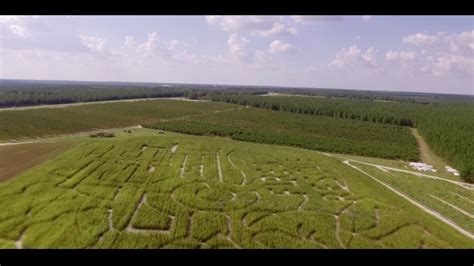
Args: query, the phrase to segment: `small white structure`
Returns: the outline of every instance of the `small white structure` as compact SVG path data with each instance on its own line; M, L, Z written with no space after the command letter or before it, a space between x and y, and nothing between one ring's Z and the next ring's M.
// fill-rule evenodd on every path
M414 169L421 171L430 172L437 172L437 171L432 165L424 164L426 163L416 162L410 162L409 165L411 167Z
M447 172L451 173L456 176L459 176L460 175L458 170L455 169L449 166L445 166Z

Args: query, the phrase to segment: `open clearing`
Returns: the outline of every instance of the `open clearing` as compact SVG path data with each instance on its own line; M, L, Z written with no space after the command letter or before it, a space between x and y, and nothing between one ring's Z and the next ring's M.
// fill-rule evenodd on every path
M95 139L81 137L81 143L60 156L0 185L0 197L2 201L0 212L0 247L23 248L289 248L441 248L458 247L473 248L473 239L464 235L337 158L326 156L317 152L295 148L242 142L216 137L195 137L166 132L163 136L152 130L136 129L131 133L117 133L114 139ZM438 202L437 212L456 222L474 212L472 203L474 196L471 190L444 181L413 176L410 180L407 173L382 171L376 167L353 163L358 167L395 187L418 202L426 194L414 196L412 191L392 180L416 182L416 189L425 191L424 180L430 187L425 192L430 194L422 204L434 208L431 202ZM472 233L472 226L462 224L464 229ZM454 193L440 193L444 188Z
M431 165L442 174L447 177L455 179L460 179L446 171L445 165L446 166L448 165L443 159L432 152L430 148L422 136L421 136L416 128L411 128L412 132L416 139L418 144L420 155L420 161L427 164Z
M74 142L66 142L35 143L28 143L20 145L0 146L0 181L4 181L15 176L32 167L63 152L72 146Z

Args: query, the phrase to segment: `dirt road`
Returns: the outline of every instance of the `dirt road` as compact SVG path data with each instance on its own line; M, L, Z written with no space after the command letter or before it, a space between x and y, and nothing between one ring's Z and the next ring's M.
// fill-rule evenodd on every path
M454 229L464 235L470 238L470 239L474 239L474 235L468 231L462 228L452 221L445 217L439 213L425 206L414 200L400 191L394 188L382 181L364 171L357 167L351 164L349 160L345 160L343 163L353 168L374 180L406 200L417 207L438 219Z
M394 171L408 173L419 177L423 177L442 181L448 182L462 187L469 190L474 190L474 184L471 184L463 182L440 177L421 173L402 169L375 164L352 159L340 156L330 154L326 153L320 153L328 156L333 157L341 159L359 163L371 166L376 167L382 170Z
M40 105L32 106L16 107L0 108L0 111L5 111L28 110L33 109L56 108L62 108L66 107L86 105L97 104L102 104L122 102L132 102L141 101L164 100L171 100L192 101L196 101L203 102L206 100L196 100L190 99L183 97L164 97L162 98L141 98L131 99L115 100L103 101L83 102L60 104Z

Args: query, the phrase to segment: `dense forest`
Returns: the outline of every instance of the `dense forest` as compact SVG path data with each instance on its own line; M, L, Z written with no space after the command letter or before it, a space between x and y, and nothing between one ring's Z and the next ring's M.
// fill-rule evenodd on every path
M365 100L395 101L398 102L424 103L441 102L468 102L474 100L474 96L451 94L427 93L411 92L389 91L352 90L346 89L333 89L311 88L312 89L304 88L275 88L270 91L276 93L293 95L316 96L330 98L343 98Z
M62 104L84 102L104 101L128 99L147 98L185 97L193 99L205 96L214 91L223 91L235 93L255 94L256 93L266 93L264 89L234 86L218 86L186 84L171 84L143 83L111 82L77 82L55 81L33 81L11 80L0 80L0 108L56 104Z
M237 94L215 94L208 97L213 100L281 111L313 115L327 116L386 124L415 127L419 129L420 133L426 140L434 151L451 162L461 171L461 175L470 182L474 182L474 102L468 103L431 103L427 104L398 102L383 102L371 100L335 99L312 97L268 97Z

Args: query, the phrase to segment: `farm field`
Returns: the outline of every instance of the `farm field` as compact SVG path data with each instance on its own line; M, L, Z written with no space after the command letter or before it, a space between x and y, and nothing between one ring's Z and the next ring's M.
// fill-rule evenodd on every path
M211 102L191 101L182 101L166 99L159 99L161 100L94 104L56 108L48 108L40 109L0 111L0 141L5 142L23 140L29 138L48 137L58 135L103 129L134 126L166 119L175 119L192 115L198 115L211 112L217 112L241 107L235 105L220 103L216 104Z
M161 121L142 125L145 127L196 135L214 135L228 137L238 140L270 144L293 146L316 150L376 157L409 160L417 160L419 156L416 140L408 127L378 124L374 123L329 117L313 116L276 111L265 110L259 108L247 107L226 112L213 113L176 120Z
M473 248L474 240L416 206L337 158L313 151L289 147L242 142L219 137L190 136L167 132L159 134L154 130L136 128L129 134L116 129L114 138L105 139L89 138L85 136L73 137L80 143L60 156L34 167L16 178L0 183L0 196L3 206L0 210L0 246L6 248L285 248ZM428 183L429 188L436 187L435 196L454 205L459 204L461 200L473 200L472 191L457 187L453 188L449 182ZM466 199L441 195L442 189L450 189ZM387 181L399 177L378 175L384 172L375 168L377 177ZM456 220L453 210L448 214L441 205L437 211ZM402 184L396 187L415 198ZM424 183L417 183L418 189L424 188ZM436 208L431 202L422 203ZM465 229L471 231L472 227L468 224ZM415 199L422 202L421 196Z
M469 182L474 182L474 134L474 111L473 98L468 96L462 101L459 96L453 99L438 95L426 102L422 101L407 102L396 98L380 98L376 101L360 94L360 99L336 98L301 97L297 96L271 97L234 94L228 94L212 95L207 98L217 101L232 103L261 108L310 115L335 117L350 120L357 120L383 124L392 124L416 128L415 136L421 136L429 145L430 153L438 156L426 157L426 149L422 150L422 159L427 159L435 164L442 164L444 160L460 171L462 177ZM439 170L444 171L445 163ZM384 99L383 103L379 99Z

